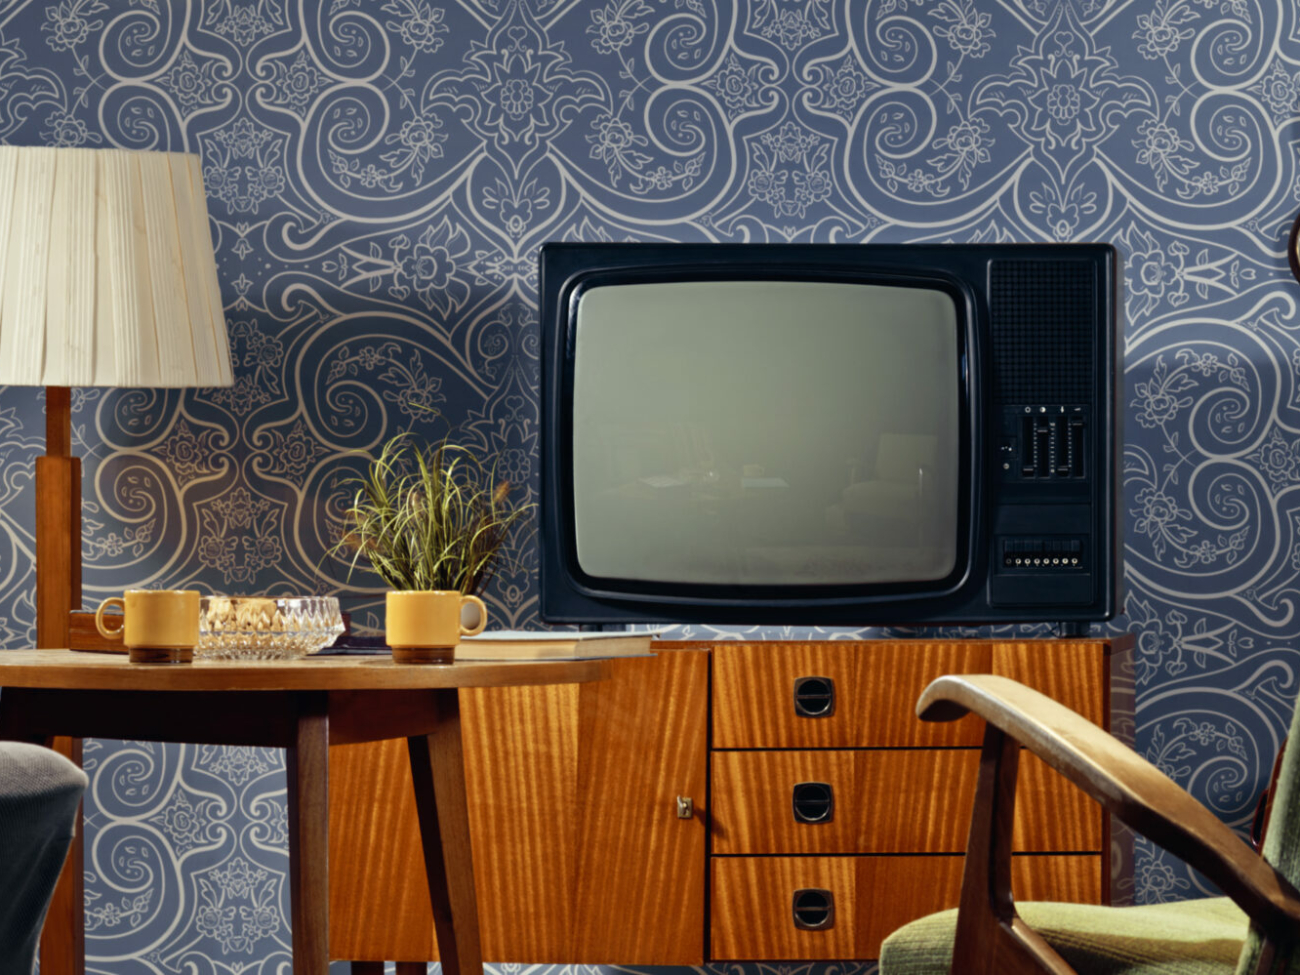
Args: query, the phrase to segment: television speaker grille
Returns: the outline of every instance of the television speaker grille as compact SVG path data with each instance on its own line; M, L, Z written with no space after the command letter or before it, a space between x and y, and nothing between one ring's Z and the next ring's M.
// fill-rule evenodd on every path
M1092 265L1078 261L1016 261L994 260L990 269L991 330L994 355L994 396L1002 405L1089 403L1093 394L1092 362L1094 357L1096 285Z

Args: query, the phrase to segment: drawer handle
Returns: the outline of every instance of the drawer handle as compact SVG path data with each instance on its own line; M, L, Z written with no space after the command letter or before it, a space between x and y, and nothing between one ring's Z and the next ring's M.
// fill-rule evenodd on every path
M794 785L792 791L792 810L794 820L799 823L812 824L828 823L833 820L834 806L834 797L833 788L829 783L819 782L802 782Z
M833 716L835 709L835 686L832 678L819 676L809 676L795 679L793 693L794 711L797 716L813 718Z
M806 888L794 890L792 905L792 914L794 926L802 930L825 930L834 926L834 894L828 889Z

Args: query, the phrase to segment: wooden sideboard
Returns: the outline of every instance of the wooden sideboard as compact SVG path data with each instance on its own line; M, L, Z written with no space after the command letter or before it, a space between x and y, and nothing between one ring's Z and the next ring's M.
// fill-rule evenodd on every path
M1109 729L1111 670L1127 641L1083 640L666 643L654 657L616 661L613 679L596 685L461 691L471 824L485 958L503 962L697 966L711 960L874 959L883 937L907 920L957 903L982 727L975 719L932 725L915 719L913 705L927 682L944 673L999 673L1026 682ZM405 751L385 743L333 747L330 758L331 955L338 960L436 960ZM1035 759L1023 762L1017 800L1015 890L1019 898L1105 902L1110 888L1109 823L1101 811ZM798 925L792 908L799 890L802 909ZM692 803L685 819L679 797Z

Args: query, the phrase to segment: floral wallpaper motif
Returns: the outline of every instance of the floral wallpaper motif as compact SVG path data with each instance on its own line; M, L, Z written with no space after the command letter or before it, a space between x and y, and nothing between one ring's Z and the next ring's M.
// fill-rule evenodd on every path
M386 434L456 428L464 442L501 457L513 481L535 491L538 450L535 253L545 239L829 241L1111 240L1122 250L1125 280L1128 615L1110 628L1135 632L1138 748L1235 826L1246 823L1296 696L1300 544L1300 293L1286 271L1285 232L1299 204L1300 26L1296 4L1242 0L277 0L0 0L0 140L11 143L191 150L203 159L237 380L230 390L76 390L73 401L75 447L85 460L83 557L88 602L130 585L196 586L205 590L341 593L362 623L377 625L378 586L327 559L345 476ZM88 948L93 972L271 973L287 960L282 756L269 750L88 742ZM0 389L0 647L33 640L32 467L43 445L40 391ZM1132 895L1147 902L1197 895L1203 882L1170 857L1140 843ZM500 625L536 625L535 578L526 570L498 577L488 596Z

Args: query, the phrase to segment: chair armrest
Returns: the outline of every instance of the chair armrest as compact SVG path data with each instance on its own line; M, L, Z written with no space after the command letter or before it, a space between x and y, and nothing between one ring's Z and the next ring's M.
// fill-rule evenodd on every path
M915 709L923 721L948 721L973 713L1008 734L1078 786L1120 820L1194 866L1227 894L1272 936L1284 936L1300 924L1300 892L1207 809L1149 762L1106 732L1049 697L1005 677L990 675L943 676L927 686Z

